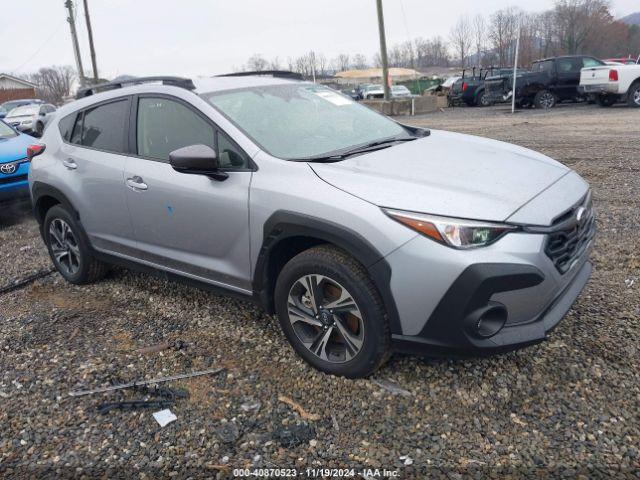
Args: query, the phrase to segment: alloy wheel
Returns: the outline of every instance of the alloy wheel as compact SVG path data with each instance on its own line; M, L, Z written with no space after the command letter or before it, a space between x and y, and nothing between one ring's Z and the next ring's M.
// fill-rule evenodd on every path
M637 88L633 93L633 100L636 105L640 106L640 88Z
M49 229L49 240L52 254L57 265L60 268L68 275L75 275L80 268L80 264L81 254L77 239L67 222L59 218L55 218L50 224Z
M555 102L555 100L553 94L546 92L541 96L540 100L540 104L546 109L552 108Z
M309 274L298 279L290 288L287 304L288 317L295 334L303 345L312 353L321 359L333 363L343 363L352 360L360 351L364 343L364 325L361 312L352 295L338 282L326 276L315 274Z

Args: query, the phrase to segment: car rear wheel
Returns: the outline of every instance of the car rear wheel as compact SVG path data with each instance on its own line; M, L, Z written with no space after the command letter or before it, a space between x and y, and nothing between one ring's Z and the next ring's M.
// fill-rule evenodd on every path
M342 250L328 245L313 248L301 253L288 262L281 271L276 284L275 297L276 310L282 329L295 351L312 366L323 372L352 378L359 378L371 374L385 362L390 353L390 333L384 308L379 293L362 265Z
M34 132L35 136L39 138L40 137L43 135L44 127L44 126L41 122L37 122L35 128Z
M483 107L487 107L491 105L491 101L488 94L483 89L478 95L476 101L477 105Z
M93 257L86 235L79 224L69 212L59 204L48 209L43 226L43 235L51 258L57 270L68 282L76 284L85 284L92 283L102 278L108 270L108 266Z
M534 102L535 107L539 109L548 109L552 108L557 104L557 100L554 94L547 90L541 90L535 95Z
M599 95L596 97L596 101L600 107L609 107L615 104L616 100L617 100L616 96L612 95L608 95L604 94L606 95Z
M637 82L630 87L628 95L628 106L636 108L640 107L640 82Z

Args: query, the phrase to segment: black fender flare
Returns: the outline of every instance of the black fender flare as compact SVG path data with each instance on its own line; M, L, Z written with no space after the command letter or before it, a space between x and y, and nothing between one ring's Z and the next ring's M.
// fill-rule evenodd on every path
M57 202L61 204L71 212L75 214L77 219L79 220L79 212L74 207L66 195L62 193L59 189L44 183L35 181L33 184L31 191L33 210L34 215L40 226L42 226L44 220L39 210L41 198L48 197L54 198Z
M279 243L291 237L308 237L319 240L324 243L330 243L344 250L351 255L365 267L381 296L384 304L392 334L401 334L401 327L397 310L390 286L391 274L391 267L380 252L363 236L348 227L323 219L294 212L281 210L273 213L264 224L263 231L263 241L255 266L253 278L253 290L259 301L268 311L272 311L273 299L269 297L276 279L269 278L269 259Z

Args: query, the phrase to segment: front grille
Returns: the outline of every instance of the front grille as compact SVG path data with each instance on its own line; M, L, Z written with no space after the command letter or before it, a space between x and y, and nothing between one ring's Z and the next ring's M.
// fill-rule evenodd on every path
M545 252L552 261L559 272L563 274L569 271L576 262L584 253L588 246L595 236L595 218L591 199L589 195L584 202L560 216L554 223L558 228L549 233L546 244ZM581 222L576 218L580 211L582 211Z
M0 185L25 181L29 178L27 174L22 174L24 175L19 175L11 177L0 177Z

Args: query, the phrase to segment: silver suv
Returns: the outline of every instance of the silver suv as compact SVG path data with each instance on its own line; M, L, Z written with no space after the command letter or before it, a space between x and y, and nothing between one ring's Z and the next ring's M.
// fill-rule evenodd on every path
M60 109L39 144L30 147L31 168L29 178L34 209L53 262L63 278L78 285L99 280L113 263L149 269L258 301L269 312L276 312L287 340L301 357L321 371L349 377L366 376L380 366L393 350L423 354L500 352L541 341L566 313L590 277L588 254L594 238L594 221L588 184L572 170L541 154L506 143L454 133L408 127L379 114L330 89L313 84L272 77L228 76L191 80L174 77L109 84L80 92L80 99Z

